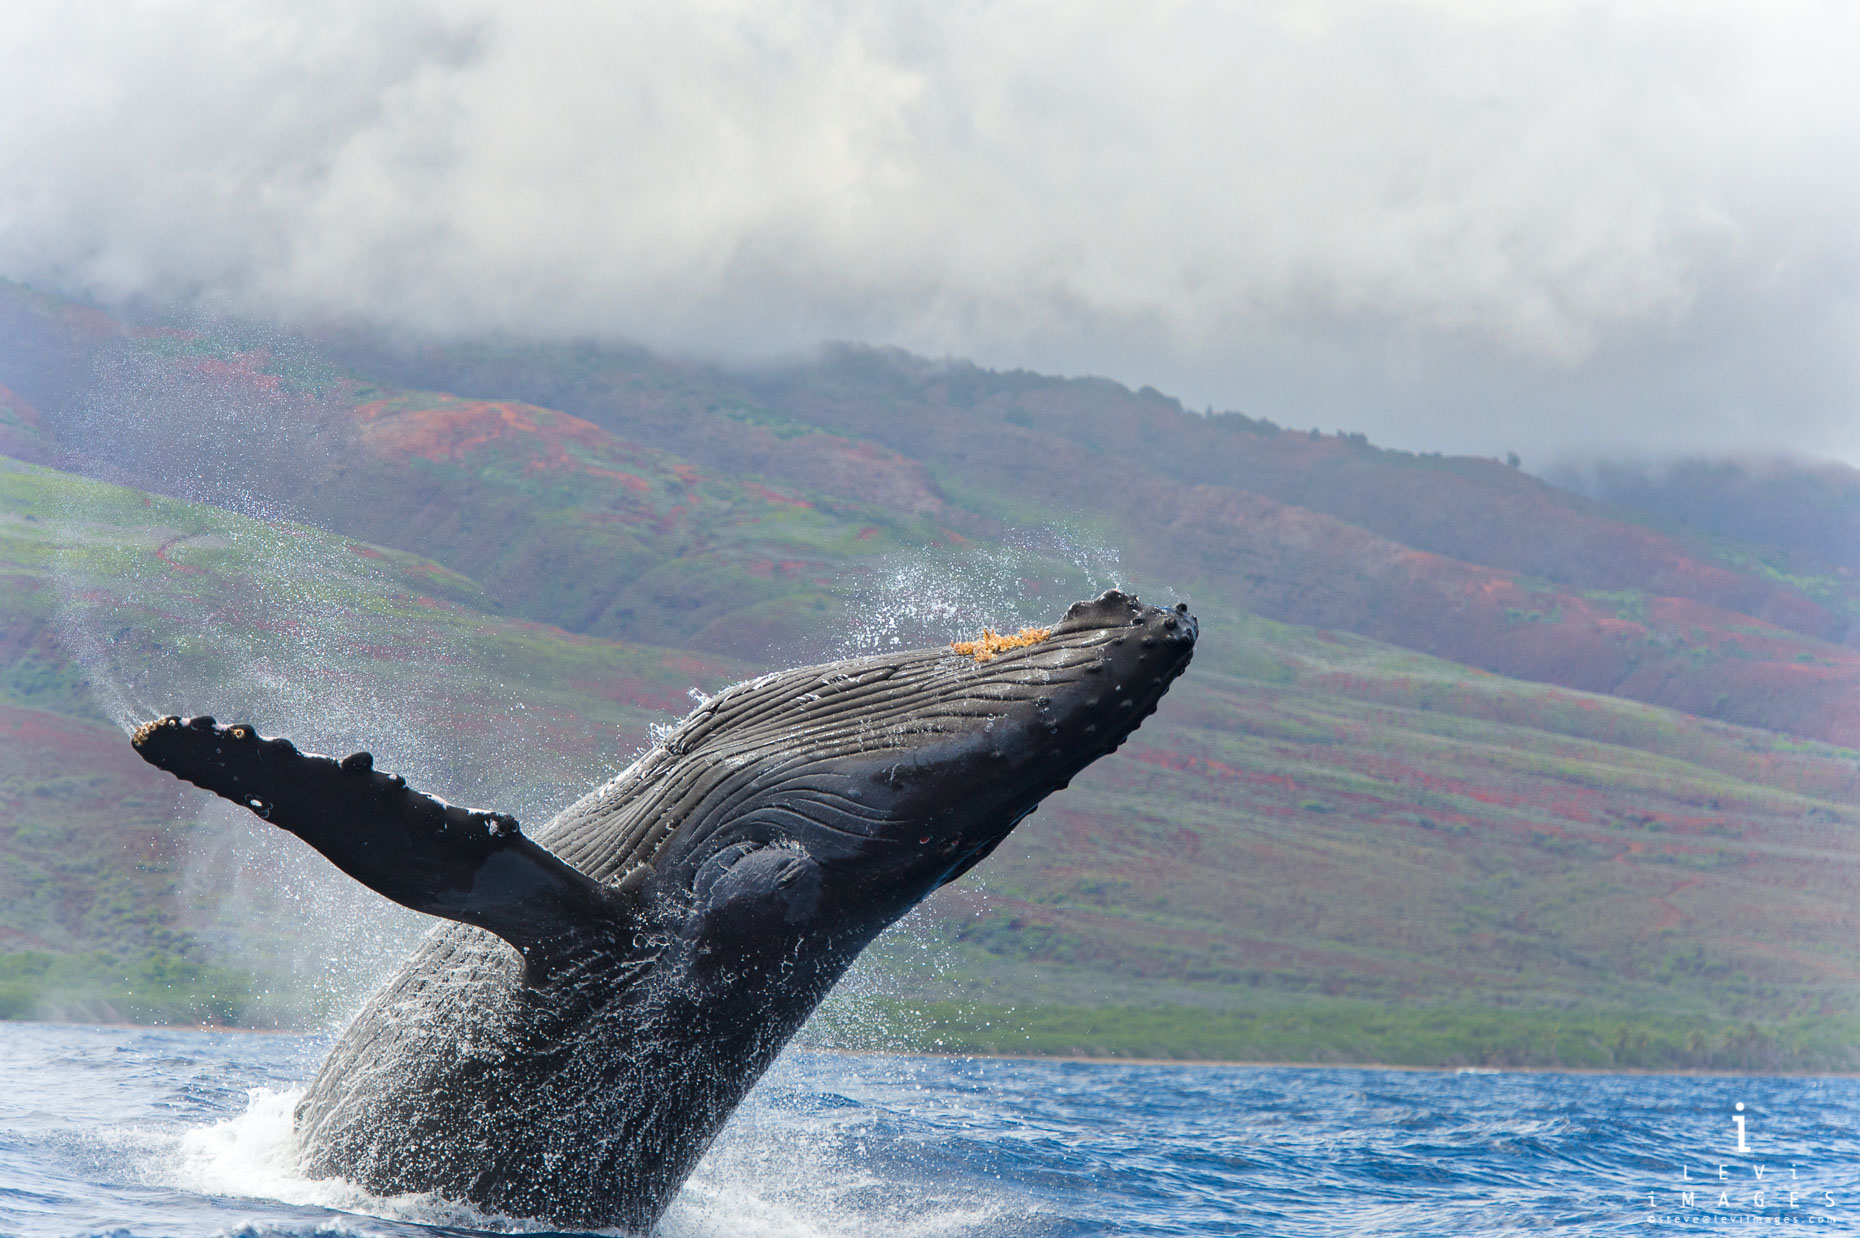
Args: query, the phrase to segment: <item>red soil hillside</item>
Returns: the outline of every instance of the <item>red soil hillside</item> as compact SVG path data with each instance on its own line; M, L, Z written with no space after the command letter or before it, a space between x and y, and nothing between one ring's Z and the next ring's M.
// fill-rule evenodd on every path
M555 351L522 345L427 346L411 352L385 348L370 336L326 335L321 342L355 374L486 398L524 400L580 415L625 438L647 442L731 476L778 477L811 491L945 521L967 514L951 506L932 475L934 462L882 444L876 436L836 433L776 409L748 391L738 379L703 366L664 361L640 350L578 346Z
M118 384L125 393L172 390L171 409L143 404L125 424L158 426L216 404L240 409L216 434L247 434L234 451L203 452L179 431L124 454L160 483L159 463L185 482L217 458L236 461L223 484L275 499L350 535L421 552L475 578L507 609L578 631L764 658L804 643L847 599L865 564L961 540L996 546L1014 529L1057 525L1114 550L1131 582L1188 591L1210 615L1235 607L1301 625L1345 630L1507 674L1678 706L1712 717L1859 745L1860 657L1829 639L1845 632L1845 616L1772 573L1736 570L1698 548L1494 462L1377 451L1357 437L1298 434L1236 416L1197 417L1158 393L848 348L812 365L748 377L623 351L430 348L411 354L349 350L358 377L307 374L294 358L169 331L144 335ZM378 373L403 381L448 380L458 395L374 386Z
M922 457L945 458L957 437L986 442L1029 474L1038 474L1052 438L1063 438L1128 470L1133 463L1175 480L1244 490L1328 514L1418 549L1586 589L1633 589L1686 598L1767 620L1824 639L1841 639L1849 621L1789 585L1728 569L1672 536L1618 518L1593 502L1493 461L1379 450L1358 435L1310 435L1232 414L1198 416L1153 391L1134 393L1112 382L984 371L967 364L930 362L893 351L846 349L818 367L757 384L756 393L796 417L878 439Z
M750 376L658 361L642 353L467 349L398 356L375 348L351 353L353 363L475 392L534 398L720 470L744 468L819 490L835 478L797 466L796 452L745 459L742 443L855 441L933 467L942 503L937 519L984 540L1013 525L1081 526L1115 545L1129 578L1191 589L1202 607L1223 599L1284 622L1349 630L1493 671L1696 708L1707 716L1860 744L1849 700L1860 696L1860 668L1851 649L1832 643L1847 630L1845 616L1783 580L1726 566L1695 546L1495 462L1378 451L1356 436L1298 434L1233 415L1204 418L1151 391L1133 393L1115 383L988 371L878 350L845 349L814 365Z
M647 494L653 487L637 472L622 471L595 462L629 449L592 424L560 412L512 402L468 401L449 396L401 396L364 401L349 413L362 430L362 442L377 455L398 460L417 458L435 462L462 462L499 449L525 458L522 468L530 472L579 472L620 483L623 490ZM644 471L657 471L661 463L638 453Z
M841 603L831 586L866 562L944 537L914 514L940 505L921 468L905 465L890 453L833 436L771 437L818 474L843 476L851 489L874 478L896 478L912 492L906 503L881 507L819 496L774 476L735 479L569 414L518 401L471 399L360 382L302 364L302 359L183 332L142 332L112 353L85 408L65 416L61 429L89 456L91 472L138 486L211 502L260 505L361 539L421 553L482 583L495 603L517 614L593 634L767 659L783 648L817 646L821 624Z
M1285 622L1349 631L1504 674L1670 706L1695 714L1822 738L1860 748L1860 652L1693 600L1632 593L1585 594L1399 545L1342 521L1245 493L1210 487L1148 487L1127 500L1168 515L1150 528L1142 546L1154 572L1193 573L1226 549L1227 571L1218 575L1186 576L1201 597L1212 590L1232 598L1247 609Z
M884 453L828 435L802 445L816 470L864 479L902 471L914 500L888 510L846 499L821 504L810 491L778 477L732 478L562 412L523 403L359 387L330 398L340 420L358 433L334 480L343 497L322 492L310 514L345 531L420 551L477 577L516 610L579 631L763 657L819 623L830 583L867 560L937 536L913 516L938 504L928 489ZM397 500L383 503L384 481Z

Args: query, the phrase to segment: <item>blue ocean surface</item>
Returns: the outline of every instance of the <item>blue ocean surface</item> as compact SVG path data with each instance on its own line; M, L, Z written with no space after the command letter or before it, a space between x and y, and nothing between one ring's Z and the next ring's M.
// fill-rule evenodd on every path
M789 1052L751 1095L659 1227L664 1237L749 1236L1372 1235L1500 1234L1563 1228L1586 1234L1688 1232L1750 1227L1860 1233L1860 1080L1432 1072L1083 1063ZM327 1044L311 1036L0 1023L0 1233L26 1238L54 1235L425 1235L520 1231L524 1226L430 1197L378 1197L339 1181L308 1180L294 1168L289 1111Z

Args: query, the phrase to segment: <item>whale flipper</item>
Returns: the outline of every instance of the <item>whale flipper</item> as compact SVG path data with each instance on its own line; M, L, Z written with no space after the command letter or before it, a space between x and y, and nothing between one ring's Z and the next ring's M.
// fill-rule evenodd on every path
M359 752L341 760L300 752L286 739L261 737L249 725L220 726L211 717L169 717L144 724L133 734L132 745L149 763L232 801L303 839L348 875L398 903L421 912L486 928L518 948L530 963L541 962L592 933L612 931L628 920L628 897L577 870L520 832L516 819L504 813L466 809L411 789L399 775L375 772L370 754Z

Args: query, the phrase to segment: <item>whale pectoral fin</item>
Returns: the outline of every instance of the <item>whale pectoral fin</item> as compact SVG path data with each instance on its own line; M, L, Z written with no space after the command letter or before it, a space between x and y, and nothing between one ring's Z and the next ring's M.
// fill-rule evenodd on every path
M710 858L700 868L694 881L695 909L688 922L691 933L701 939L726 939L734 943L759 942L770 944L786 941L796 930L813 922L820 901L822 882L821 868L806 852L790 846L738 843Z
M348 875L398 903L421 912L486 928L534 959L629 919L629 899L577 870L522 834L508 814L466 809L410 789L398 775L376 772L366 752L341 760L300 752L287 740L261 737L247 725L219 726L210 718L168 718L142 725L131 739L138 754L155 766L239 804L303 839Z

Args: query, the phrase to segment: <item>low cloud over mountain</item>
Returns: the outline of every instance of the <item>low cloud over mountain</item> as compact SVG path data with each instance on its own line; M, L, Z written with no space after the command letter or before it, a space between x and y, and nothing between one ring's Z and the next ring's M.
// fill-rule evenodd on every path
M177 299L293 318L350 317L450 330L621 335L676 349L740 358L844 337L1123 379L1296 424L1344 425L1397 445L1526 454L1776 445L1860 460L1852 424L1859 182L1850 159L1860 104L1849 83L1860 19L1835 5L1478 6L1447 3L1291 5L718 4L674 6L426 4L46 6L0 23L8 74L0 86L0 273L90 295Z

